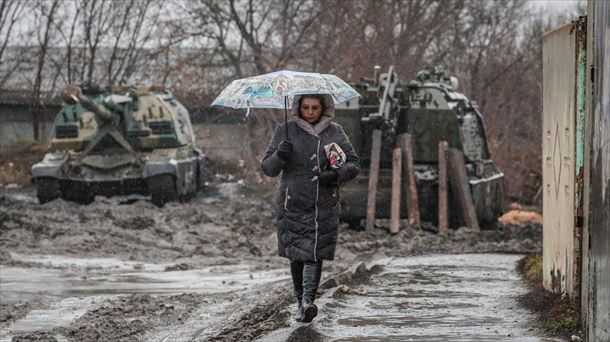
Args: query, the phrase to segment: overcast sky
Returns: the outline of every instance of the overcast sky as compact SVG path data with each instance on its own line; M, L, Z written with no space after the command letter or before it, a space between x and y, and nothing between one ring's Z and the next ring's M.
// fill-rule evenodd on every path
M586 0L529 0L529 1L533 7L544 9L547 9L550 15L555 14L559 14L562 12L568 11L576 6L577 3L582 2L586 3Z

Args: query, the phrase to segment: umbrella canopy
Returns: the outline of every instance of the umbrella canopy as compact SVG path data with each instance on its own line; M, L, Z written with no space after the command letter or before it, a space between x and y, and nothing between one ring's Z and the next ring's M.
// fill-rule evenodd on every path
M232 81L217 97L213 102L212 106L224 106L238 109L243 108L282 108L287 109L292 103L290 97L297 95L310 94L331 94L335 103L341 103L361 95L336 75L282 70L275 72Z

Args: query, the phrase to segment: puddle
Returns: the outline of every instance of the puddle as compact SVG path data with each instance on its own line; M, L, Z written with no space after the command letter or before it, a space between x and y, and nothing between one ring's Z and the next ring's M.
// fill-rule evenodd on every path
M356 286L357 291L349 294L338 292L331 296L322 297L318 302L321 314L312 324L305 326L297 323L282 332L278 331L260 339L260 341L293 340L301 336L315 336L315 340L324 341L517 341L558 341L540 336L531 326L533 317L518 305L517 299L526 289L515 269L516 263L520 256L489 254L465 254L461 255L437 255L391 259L384 263L382 273L374 274L366 285Z
M3 191L3 194L10 198L28 203L34 204L38 204L38 200L35 194L26 193L18 192L14 192L6 191L7 190Z
M261 272L253 272L239 268L233 268L225 267L225 273L215 273L213 269L161 272L138 271L134 272L118 271L114 272L102 271L76 272L60 270L38 269L26 269L7 267L0 267L0 292L2 292L2 303L18 303L31 301L37 299L58 299L67 297L101 295L144 293L153 294L170 294L188 292L201 292L210 293L225 292L249 287L253 285L288 279L285 270Z
M244 265L230 265L214 266L193 270L163 271L166 266L111 259L94 258L86 259L70 258L58 256L24 256L16 255L16 259L43 263L58 266L75 266L79 268L25 268L0 266L0 302L5 303L20 303L41 300L49 303L49 307L41 310L32 310L27 316L0 332L0 341L4 341L11 332L45 330L68 325L72 321L105 300L114 296L128 294L176 294L188 292L205 293L226 293L239 290L246 290L255 286L286 280L289 276L285 269L279 269L256 271L254 266Z
M19 320L9 327L11 331L26 331L49 330L56 327L67 326L73 320L79 317L91 309L95 308L104 300L108 298L107 296L91 296L93 297L68 298L52 303L48 309L33 310L23 319Z
M2 303L18 303L27 302L37 299L59 299L68 297L141 293L154 294L170 294L188 292L212 293L233 291L256 285L288 279L288 275L285 269L262 271L254 271L254 267L246 265L214 266L194 270L164 271L165 265L145 264L114 259L82 259L47 256L41 258L31 257L20 259L59 265L75 265L93 268L89 270L79 269L75 270L69 269L25 268L0 266L0 288Z
M24 255L16 253L11 253L11 259L17 261L36 263L42 264L46 267L57 268L81 268L91 270L95 269L121 270L129 270L152 271L160 272L164 270L166 266L173 265L169 263L146 263L134 261L121 260L116 258L82 258L59 255L39 255L35 254L29 255Z

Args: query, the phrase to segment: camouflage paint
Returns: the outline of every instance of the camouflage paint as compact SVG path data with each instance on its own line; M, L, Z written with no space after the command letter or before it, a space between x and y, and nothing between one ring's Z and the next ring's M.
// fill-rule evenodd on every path
M205 157L194 145L194 135L188 112L167 90L141 86L91 91L86 96L78 86L68 85L63 92L65 104L54 121L55 127L51 146L53 150L65 151L61 160L49 157L32 167L32 179L37 184L38 197L41 203L56 199L59 195L55 188L61 187L61 196L77 192L70 189L75 184L79 184L78 191L84 194L87 203L93 202L95 194L113 195L113 189L118 194L151 192L154 204L161 205L169 198L194 193L202 183L205 161ZM50 183L54 191L46 191ZM152 191L150 186L155 187L159 192Z
M495 222L502 210L503 188L502 184L504 176L493 164L487 142L482 116L475 103L452 87L450 79L442 72L426 70L419 73L417 79L407 84L396 80L395 95L391 97L391 106L388 119L378 115L381 98L381 94L385 94L383 81L365 80L352 85L363 96L357 101L336 105L336 121L342 125L362 161L361 174L354 180L341 188L341 219L348 221L365 217L368 185L368 166L370 158L372 129L379 128L383 130L380 167L376 201L376 218L387 218L390 214L392 149L397 145L396 136L403 133L411 134L413 138L413 156L421 219L433 223L437 221L438 195L437 169L439 141L447 141L450 147L460 149L468 160L466 166L479 222L483 226ZM405 196L401 208L403 218L407 218L406 203L409 196ZM455 228L460 224L458 216L450 218L450 225ZM380 74L380 80L387 79L387 74ZM408 184L405 177L402 184Z

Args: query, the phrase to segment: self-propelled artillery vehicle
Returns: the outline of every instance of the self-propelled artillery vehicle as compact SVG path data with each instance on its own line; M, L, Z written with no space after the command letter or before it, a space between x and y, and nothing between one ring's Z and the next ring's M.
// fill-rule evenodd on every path
M391 66L388 73L379 73L379 68L375 68L375 76L352 85L363 97L336 106L336 118L346 131L362 161L361 171L356 180L345 184L341 190L341 219L352 227L358 227L362 219L366 217L369 170L371 155L371 138L374 128L382 131L379 177L377 188L375 218L390 218L392 177L392 149L398 146L397 135L404 133L411 134L414 170L418 195L421 220L436 224L438 220L438 147L440 141L447 141L450 148L458 149L463 153L469 185L480 227L491 227L501 213L503 196L503 174L493 164L487 142L482 116L475 102L470 100L463 94L457 91L457 79L447 76L442 69L425 69L417 73L417 79L408 83L401 83ZM450 208L459 208L449 188L449 222L451 227L458 227L463 224L458 212ZM401 203L401 218L408 218L407 202L409 196L403 192ZM402 184L408 184L407 172L402 171Z
M34 165L31 170L32 180L36 186L40 204L59 198L87 205L94 201L96 195L110 196L132 194L150 195L153 203L162 207L166 202L193 194L203 186L206 157L194 145L194 134L187 109L174 98L172 94L161 86L117 86L102 90L96 87L81 88L70 84L63 91L64 104L54 121L50 151L41 162Z

